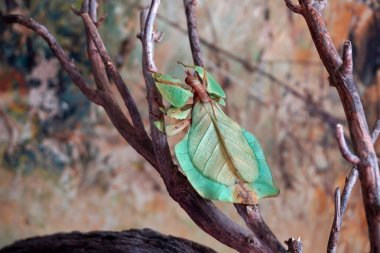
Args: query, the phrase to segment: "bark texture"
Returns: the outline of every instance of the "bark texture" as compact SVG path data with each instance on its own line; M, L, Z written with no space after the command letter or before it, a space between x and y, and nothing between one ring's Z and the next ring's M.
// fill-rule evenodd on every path
M140 230L135 229L127 231L115 232L100 231L85 233L78 232L64 233L58 233L56 234L30 238L17 241L10 245L0 249L0 253L84 253L82 252L91 253L149 253L153 252L158 253L180 252L197 253L215 253L215 251L209 248L188 240L172 236L164 235L149 229L144 229Z

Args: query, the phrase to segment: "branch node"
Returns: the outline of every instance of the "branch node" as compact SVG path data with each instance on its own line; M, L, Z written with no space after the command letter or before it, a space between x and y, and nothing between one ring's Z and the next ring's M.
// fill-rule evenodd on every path
M164 32L156 32L158 31L154 32L153 37L154 42L158 43L162 42L162 39L163 41L165 35Z
M289 9L293 12L298 14L303 15L303 7L300 5L295 4L291 1L293 0L284 0L286 4L286 5L288 8Z
M341 153L342 155L346 160L354 165L357 165L360 161L359 157L358 157L350 151L345 140L344 135L343 128L341 124L337 124L336 129L336 135Z
M71 5L70 8L75 15L80 16L81 16L81 15L84 11L84 9L80 10L78 10L73 6L75 5Z
M99 28L102 24L106 18L108 14L106 13L104 14L100 17L98 21L94 22L97 28Z
M352 79L353 67L352 50L352 46L350 41L346 40L343 47L343 54L342 58L343 62L341 68L341 73L342 73L344 77L351 77Z
M293 253L302 253L303 251L303 246L300 237L297 240L292 237L293 238L288 239L285 243L288 247L288 252Z

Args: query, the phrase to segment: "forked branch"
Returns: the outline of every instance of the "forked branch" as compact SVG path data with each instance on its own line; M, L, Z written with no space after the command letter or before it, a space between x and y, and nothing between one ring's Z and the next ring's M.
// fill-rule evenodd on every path
M352 52L351 43L347 41L344 45L342 59L332 41L327 29L322 12L328 2L325 0L298 0L302 9L302 14L307 24L315 46L324 65L330 76L330 82L338 91L346 116L354 151L358 155L354 155L349 151L340 133L340 148L344 157L349 161L357 166L359 172L363 198L366 214L369 235L369 239L372 253L379 252L380 250L380 178L378 162L372 141L372 139L376 139L377 132L371 137L364 111L357 88L354 81L352 70ZM285 0L285 4L289 5L289 1ZM342 211L339 216L342 217ZM288 7L292 10L292 6Z
M141 134L141 136L145 136L146 134L144 126L141 117L134 99L131 94L127 86L124 82L121 76L113 62L102 40L100 35L94 22L88 13L84 12L80 14L83 20L86 27L86 30L90 36L96 47L98 52L101 57L106 68L108 72L114 81L119 92L122 97L123 101L129 112L131 117L137 133Z

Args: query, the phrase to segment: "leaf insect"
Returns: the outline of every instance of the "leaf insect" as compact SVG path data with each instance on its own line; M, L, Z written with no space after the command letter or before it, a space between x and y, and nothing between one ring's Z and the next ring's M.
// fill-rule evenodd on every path
M164 120L155 122L155 126L168 135L174 135L189 127L185 136L175 147L175 153L178 161L184 173L196 191L204 198L234 203L255 204L262 198L278 196L279 192L278 188L274 185L272 176L261 147L255 136L244 129L226 115L221 108L225 105L226 96L222 88L215 79L205 68L198 66L190 66L182 64L187 68L185 82L166 74L152 73L157 88L165 100L170 103L170 108L161 108L167 117L179 120L176 124L165 126ZM192 73L189 69L194 69Z

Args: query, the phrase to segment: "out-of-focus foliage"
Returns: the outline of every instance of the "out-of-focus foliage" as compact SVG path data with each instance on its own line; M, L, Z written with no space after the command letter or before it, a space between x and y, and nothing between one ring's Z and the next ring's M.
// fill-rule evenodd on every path
M231 251L198 229L178 206L168 196L159 176L118 134L101 109L89 103L67 77L43 41L30 31L18 25L6 26L0 22L0 154L3 159L0 168L0 247L18 238L61 231L106 229L115 230L149 226L163 232L192 239L213 247L222 253ZM239 1L215 0L198 0L197 11L199 33L205 40L237 57L262 69L284 82L286 86L233 60L227 55L202 45L207 67L227 92L226 111L233 119L260 139L275 180L282 192L279 197L262 201L261 208L265 219L281 241L291 237L301 236L307 253L324 251L333 216L333 198L335 186L342 186L349 166L341 157L333 135L334 131L322 111L345 124L345 119L338 96L328 84L327 75L320 61L302 17L290 13L279 0L243 0ZM380 23L371 9L363 4L352 1L330 0L325 12L328 28L338 49L347 38L352 37L356 51L355 59L359 87L372 127L379 114L380 87L378 65L378 37L374 33ZM103 0L99 11L108 14L100 29L108 49L120 68L121 74L132 92L147 126L148 116L143 79L141 75L141 48L136 37L139 27L139 6L151 2L134 0ZM85 46L82 21L70 11L70 5L80 8L80 1L20 1L22 8L13 11L32 16L49 28L91 82ZM187 35L179 30L186 27L182 1L161 1L157 28L165 33L165 38L156 48L156 61L160 72L181 77L183 71L176 61L191 63L191 55ZM339 252L368 251L366 224L358 184L348 207L339 245ZM217 203L229 216L241 223L233 206ZM182 136L170 138L171 144L177 143ZM1 14L5 12L5 0L0 5Z

